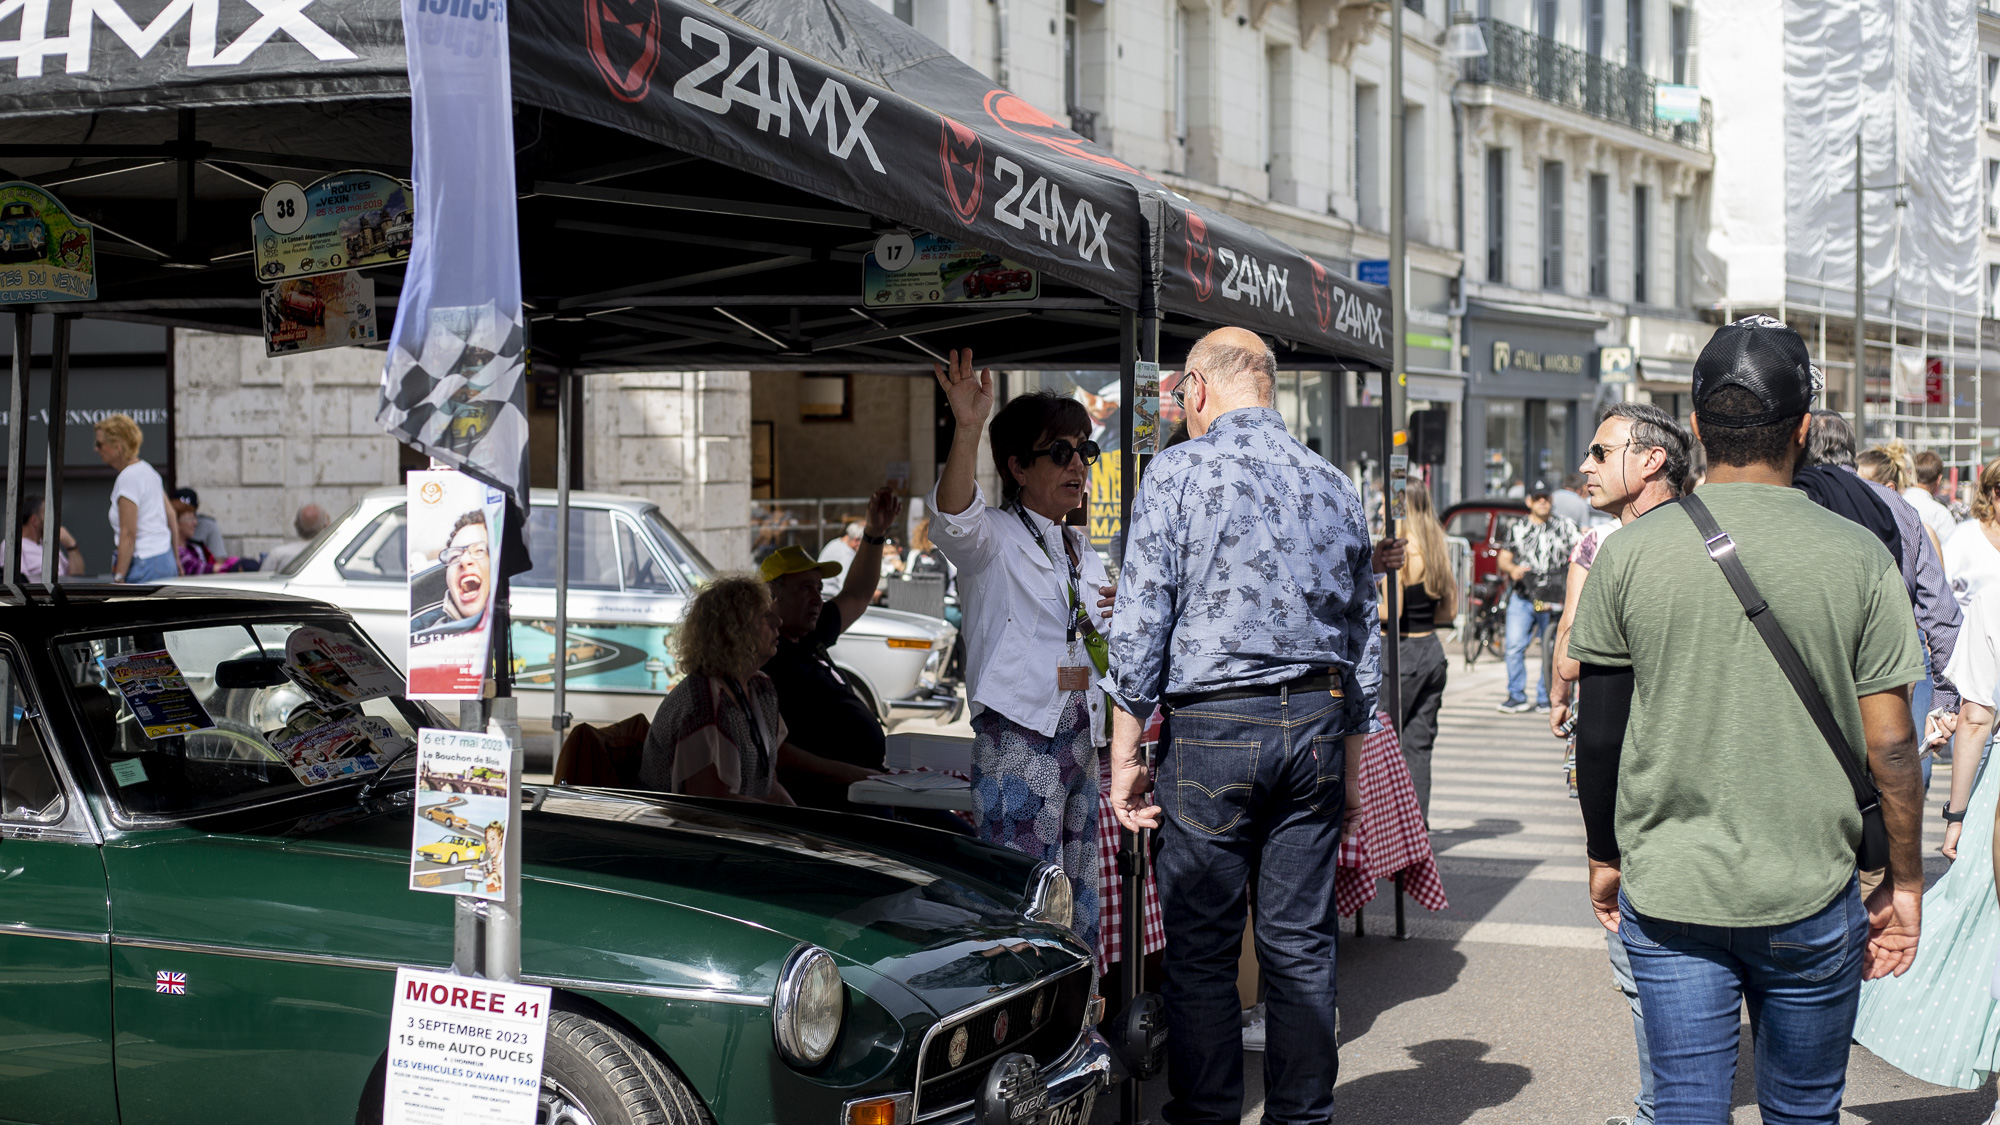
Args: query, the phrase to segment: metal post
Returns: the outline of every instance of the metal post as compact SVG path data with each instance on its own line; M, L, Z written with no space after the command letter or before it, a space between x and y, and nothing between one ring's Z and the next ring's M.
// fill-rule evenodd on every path
M569 719L566 708L567 610L571 485L570 461L572 435L571 374L565 369L558 374L557 493L555 575L555 635L551 674L553 751L559 761Z
M1380 410L1382 439L1380 476L1384 507L1384 535L1394 536L1396 528L1390 513L1390 463L1396 451L1394 437L1401 426L1405 396L1402 384L1406 361L1407 248L1405 222L1405 139L1403 3L1391 0L1390 76L1392 116L1390 136L1390 273L1392 370L1383 374ZM1388 625L1382 643L1382 675L1378 699L1400 736L1401 725L1399 644L1395 624L1398 620L1398 573L1390 572L1384 584Z
M1855 267L1854 332L1852 385L1855 438L1859 446L1867 445L1865 426L1865 371L1864 367L1866 290L1864 206L1865 197L1862 130L1858 128L1855 143Z
M21 535L21 516L25 495L27 396L31 365L33 312L23 308L15 313L12 376L8 403L6 466L6 513L5 564L0 579L7 587L15 587L20 583Z
M54 320L50 390L48 395L44 502L43 559L43 583L52 591L60 586L63 472L66 455L67 398L72 329L75 318L73 314L57 314Z
M464 897L454 899L453 971L464 976L486 976L486 913L480 900ZM460 700L458 728L463 731L480 732L486 731L488 710L487 701L483 700Z

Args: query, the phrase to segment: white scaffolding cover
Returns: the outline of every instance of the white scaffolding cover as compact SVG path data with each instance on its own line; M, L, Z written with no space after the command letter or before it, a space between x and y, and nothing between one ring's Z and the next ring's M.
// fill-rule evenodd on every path
M1870 317L1889 315L1892 299L1903 321L1917 320L1913 306L1978 316L1980 290L1976 250L1982 222L1976 142L1979 107L1976 16L1973 4L1914 0L1785 0L1787 257L1789 299L1839 309L1852 305L1854 262L1854 141L1857 127L1863 130L1864 180L1870 186L1903 183L1907 207L1898 208L1895 189L1865 192L1865 245Z

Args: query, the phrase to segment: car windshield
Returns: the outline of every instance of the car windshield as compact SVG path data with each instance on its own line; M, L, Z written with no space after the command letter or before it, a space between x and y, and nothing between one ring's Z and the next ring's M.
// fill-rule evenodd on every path
M645 521L653 528L674 564L680 571L687 585L692 588L704 585L715 575L716 567L666 519L657 507L649 507L643 513Z
M120 807L134 817L191 815L368 779L413 744L419 726L450 727L437 712L401 697L402 678L351 620L325 619L204 623L60 640L55 649L91 751L102 761ZM394 767L399 774L414 768L414 754Z

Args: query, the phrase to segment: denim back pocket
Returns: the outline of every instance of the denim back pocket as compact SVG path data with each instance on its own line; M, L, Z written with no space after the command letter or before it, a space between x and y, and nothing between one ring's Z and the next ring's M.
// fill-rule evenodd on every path
M1847 965L1859 908L1858 896L1850 889L1844 889L1833 902L1814 915L1788 924L1768 928L1769 956L1779 967L1807 982L1820 982L1832 977Z
M1176 734L1171 741L1169 771L1171 783L1172 816L1186 827L1216 836L1234 828L1247 812L1254 789L1260 743L1254 740L1234 740L1185 738Z
M1344 753L1346 740L1344 735L1319 735L1311 737L1308 748L1315 761L1316 780L1310 806L1315 813L1330 814L1342 807L1345 790L1344 783Z

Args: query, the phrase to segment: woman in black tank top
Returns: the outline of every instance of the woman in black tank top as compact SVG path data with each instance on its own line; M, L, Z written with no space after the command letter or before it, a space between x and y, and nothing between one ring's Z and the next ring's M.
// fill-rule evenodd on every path
M1414 484L1405 491L1406 517L1397 531L1409 541L1405 565L1394 577L1399 583L1399 612L1396 633L1400 659L1401 747L1422 812L1428 820L1432 749L1437 735L1438 715L1447 679L1448 661L1435 629L1440 623L1448 625L1456 618L1458 595L1443 527L1438 520L1428 491ZM1379 602L1387 633L1386 598Z

